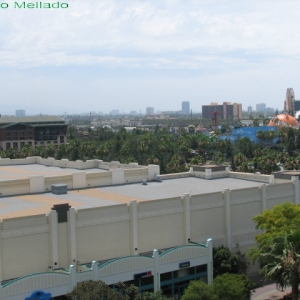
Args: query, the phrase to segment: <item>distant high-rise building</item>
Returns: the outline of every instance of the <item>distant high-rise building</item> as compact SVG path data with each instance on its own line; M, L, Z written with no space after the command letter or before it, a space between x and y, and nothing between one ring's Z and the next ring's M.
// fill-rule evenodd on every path
M26 116L26 111L24 110L16 110L16 117L22 117Z
M182 112L187 113L185 114L189 114L190 112L190 105L189 101L182 101Z
M112 110L110 114L113 115L119 115L119 110L114 109L116 110Z
M284 111L290 114L294 115L295 111L295 97L294 93L293 88L287 88L286 96L284 104Z
M295 100L295 109L296 113L298 111L300 111L300 100Z
M152 107L147 107L146 110L146 115L154 115L154 108Z
M264 103L258 103L260 104L256 104L256 112L260 112L265 113L266 109L266 104Z
M221 119L227 120L230 119L234 120L241 119L242 117L242 104L227 102L223 102L223 104L213 103L209 105L202 105L202 117L205 118L211 119L213 116L212 112L215 110L221 113L220 115L219 115Z
M247 111L251 116L252 113L252 106L248 106Z

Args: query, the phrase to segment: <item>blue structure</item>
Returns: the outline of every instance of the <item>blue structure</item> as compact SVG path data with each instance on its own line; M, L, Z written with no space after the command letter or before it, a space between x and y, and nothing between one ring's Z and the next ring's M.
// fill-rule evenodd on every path
M231 136L222 136L221 135L220 140L224 140L228 139L232 141L236 141L237 139L247 137L253 142L258 143L263 141L256 136L257 131L273 131L278 132L277 127L275 126L262 126L260 127L244 127L236 129L233 130ZM279 140L279 138L277 137L273 139L273 143L277 143Z
M51 300L51 295L50 293L46 293L41 291L37 291L35 292L30 296L32 297L26 297L25 300Z

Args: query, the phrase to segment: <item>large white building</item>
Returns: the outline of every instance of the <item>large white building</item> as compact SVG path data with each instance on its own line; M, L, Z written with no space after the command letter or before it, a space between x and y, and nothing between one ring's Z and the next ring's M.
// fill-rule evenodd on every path
M55 297L71 291L78 282L89 280L102 280L112 286L120 281L136 284L142 290L161 290L170 295L181 294L191 279L202 279L210 283L212 279L212 246L224 245L232 249L238 244L243 252L255 245L254 238L257 233L252 219L254 215L285 201L299 204L299 174L295 172L278 173L270 176L257 174L231 173L226 166L195 166L187 173L159 175L159 167L155 165L143 166L133 163L127 165L116 162L106 163L99 160L71 162L67 160L56 161L50 158L33 157L19 160L0 159L0 254L0 300L35 299L35 293L45 293Z

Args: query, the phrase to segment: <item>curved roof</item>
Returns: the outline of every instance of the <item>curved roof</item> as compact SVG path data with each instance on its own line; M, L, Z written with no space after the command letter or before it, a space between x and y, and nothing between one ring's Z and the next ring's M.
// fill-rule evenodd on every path
M275 117L269 122L269 126L281 125L278 123L284 123L288 125L297 126L299 126L299 124L295 118L295 117L292 116L287 114L280 114Z

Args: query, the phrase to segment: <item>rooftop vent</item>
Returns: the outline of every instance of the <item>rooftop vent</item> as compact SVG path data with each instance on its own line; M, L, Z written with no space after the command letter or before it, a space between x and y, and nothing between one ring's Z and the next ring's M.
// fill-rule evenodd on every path
M147 180L145 179L143 179L142 185L147 185Z
M162 182L162 178L161 175L156 175L155 177L155 181L160 182Z
M52 184L51 189L52 189L52 193L58 195L63 194L67 194L67 190L68 188L67 184Z

